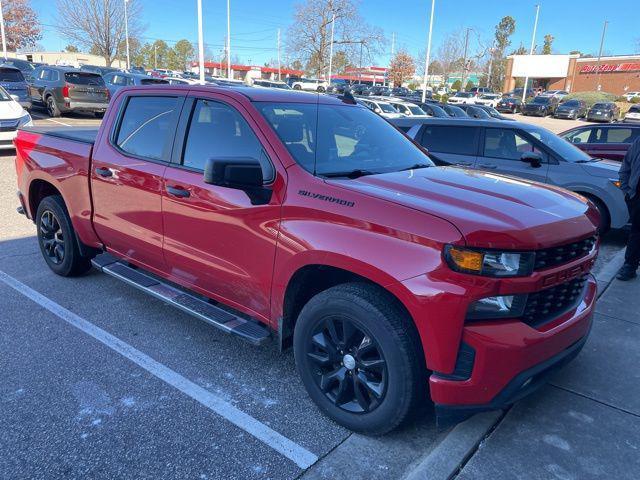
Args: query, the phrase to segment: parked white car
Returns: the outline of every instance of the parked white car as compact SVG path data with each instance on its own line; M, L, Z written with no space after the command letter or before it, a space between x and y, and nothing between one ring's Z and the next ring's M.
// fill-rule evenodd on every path
M484 94L475 100L475 104L478 104L488 106L495 108L500 100L502 99L502 94L496 93L491 93L489 94Z
M163 79L167 81L172 85L194 85L199 84L199 81L194 79L189 78L173 77L166 77Z
M401 118L405 117L405 115L399 112L388 102L375 99L367 99L359 98L355 101L360 104L365 106L381 116L388 119Z
M400 113L408 117L424 117L429 116L419 106L414 104L410 102L398 101L389 101L388 103L393 107Z
M14 95L10 95L3 87L0 87L0 149L10 149L14 148L13 141L17 134L17 129L21 127L33 125L32 119L30 115L18 102L18 97Z
M470 92L458 92L453 96L448 98L447 103L452 104L472 104L476 102L476 97L474 93Z
M628 92L622 96L626 98L626 100L630 103L633 98L640 98L640 92L638 91L634 91L632 92Z
M640 105L632 105L624 117L624 122L630 123L634 122L635 123L640 122Z
M320 93L325 92L328 87L328 82L319 79L301 78L296 80L291 83L291 87L295 90L315 91Z

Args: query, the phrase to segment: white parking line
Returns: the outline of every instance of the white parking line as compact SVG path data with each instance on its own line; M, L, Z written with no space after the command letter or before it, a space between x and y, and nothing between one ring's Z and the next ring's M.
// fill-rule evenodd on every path
M45 120L56 123L64 126L71 127L72 125L56 120L49 118L45 118Z
M317 456L264 424L208 391L128 344L70 311L0 270L0 280L7 285L55 315L62 320L87 334L134 363L161 380L187 395L209 409L250 434L293 462L302 469L308 468L318 460Z

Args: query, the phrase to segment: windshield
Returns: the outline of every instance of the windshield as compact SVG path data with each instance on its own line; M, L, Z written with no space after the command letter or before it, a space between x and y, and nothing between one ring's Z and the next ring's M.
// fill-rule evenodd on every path
M24 82L25 80L24 76L23 76L22 72L16 69L10 69L0 68L0 82Z
M565 102L564 103L563 101L562 106L571 107L578 107L580 106L580 102L577 100L570 100Z
M549 148L558 156L562 159L571 162L580 162L591 161L592 159L589 155L576 147L568 141L545 129L540 127L528 127L525 131L533 136Z
M595 109L599 109L604 110L609 109L613 106L611 104L603 103L595 103L592 108Z
M385 113L398 113L398 112L391 104L383 103L377 103L377 106Z
M459 92L454 95L456 97L468 98L473 96L473 93L467 92Z
M444 105L442 108L444 109L449 116L454 117L468 117L468 116L464 110L458 107L448 105Z
M328 175L359 170L374 173L383 173L402 170L418 165L433 165L427 156L398 130L386 121L366 108L356 106L289 103L259 103L254 104L271 125L296 161L304 168L319 175Z
M407 106L410 111L412 115L426 115L426 113L419 107L411 105L409 105Z
M484 109L490 116L497 118L502 118L502 116L495 108L491 107L488 107Z

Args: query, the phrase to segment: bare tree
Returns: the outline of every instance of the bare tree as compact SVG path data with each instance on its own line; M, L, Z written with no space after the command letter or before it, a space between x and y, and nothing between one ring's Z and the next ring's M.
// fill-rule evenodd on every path
M296 6L293 21L287 32L287 50L293 59L301 61L309 72L321 76L328 67L331 38L331 22L335 15L334 34L334 54L337 49L344 53L344 63L358 65L365 61L370 61L373 55L379 53L384 42L384 37L380 29L368 25L361 17L358 10L359 0L306 0Z
M462 32L457 31L448 33L444 38L438 49L436 58L440 65L446 82L449 75L456 70L460 70L463 66L464 46L464 36Z
M124 0L57 0L58 11L65 13L57 21L57 28L61 35L85 50L89 50L104 58L107 66L111 65L117 54L118 47L125 38ZM127 4L129 38L137 38L144 30L140 23L141 13L141 6L138 0L129 0Z

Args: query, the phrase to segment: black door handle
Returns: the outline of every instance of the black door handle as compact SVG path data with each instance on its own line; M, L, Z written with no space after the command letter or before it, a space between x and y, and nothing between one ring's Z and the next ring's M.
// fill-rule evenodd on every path
M97 174L103 177L110 177L114 174L113 173L109 168L99 167L95 169L96 174Z
M167 186L166 189L169 194L176 197L182 197L180 198L188 197L190 196L190 192L184 188L178 187Z

